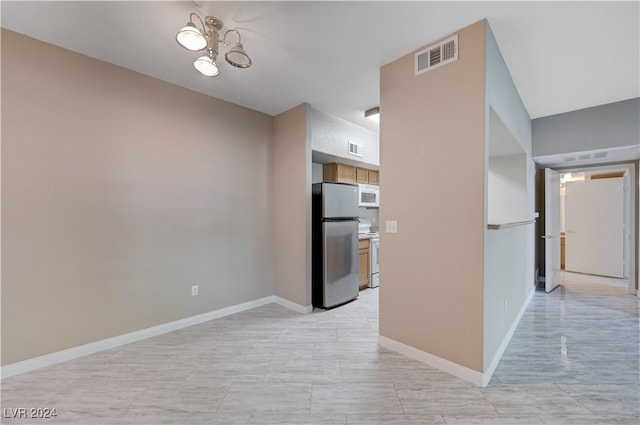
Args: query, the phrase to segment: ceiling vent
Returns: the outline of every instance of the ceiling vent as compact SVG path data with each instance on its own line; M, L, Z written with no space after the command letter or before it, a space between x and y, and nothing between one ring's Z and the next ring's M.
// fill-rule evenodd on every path
M348 152L350 155L354 155L359 157L363 157L363 146L350 141L348 143Z
M420 51L415 54L415 74L416 76L447 64L458 60L458 35L456 34L448 38L426 48Z

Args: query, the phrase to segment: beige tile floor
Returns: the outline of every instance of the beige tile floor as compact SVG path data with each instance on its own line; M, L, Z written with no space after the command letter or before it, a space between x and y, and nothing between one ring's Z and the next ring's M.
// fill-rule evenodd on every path
M281 424L310 425L357 424L361 425L490 424L640 424L639 351L639 299L625 294L624 288L569 281L552 293L537 292L487 389L478 387L378 346L378 289L364 290L356 301L335 309L302 316L278 305L270 305L7 379L2 382L3 423L126 424ZM6 408L55 408L58 416L53 420L6 419Z

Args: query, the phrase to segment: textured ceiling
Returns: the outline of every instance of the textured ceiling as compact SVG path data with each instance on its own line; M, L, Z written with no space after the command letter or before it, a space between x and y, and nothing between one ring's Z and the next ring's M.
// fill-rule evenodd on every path
M216 97L273 115L305 102L320 110L375 130L378 125L363 119L363 111L379 104L379 67L483 18L488 19L516 86L531 117L536 118L640 96L639 55L639 2L344 2L210 2L202 1L180 2L149 1L131 2L21 2L2 1L0 18L2 27ZM178 47L174 34L184 25L191 11L221 18L225 23L225 29L236 28L240 30L245 47L255 64L247 70L234 69L220 60L221 74L214 78L200 76L191 65L197 55Z

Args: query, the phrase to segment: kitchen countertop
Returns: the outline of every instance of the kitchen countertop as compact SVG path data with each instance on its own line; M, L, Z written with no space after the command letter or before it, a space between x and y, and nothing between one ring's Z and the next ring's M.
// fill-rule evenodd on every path
M379 234L377 233L359 233L358 236L359 240L379 238Z

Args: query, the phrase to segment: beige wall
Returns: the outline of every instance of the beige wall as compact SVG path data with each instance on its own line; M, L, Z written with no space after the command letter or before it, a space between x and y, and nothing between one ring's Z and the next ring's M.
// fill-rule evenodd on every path
M380 163L382 201L380 209L381 229L386 220L398 220L398 234L381 233L381 244L380 329L381 335L478 371L482 371L483 250L483 232L485 221L485 153L484 132L485 112L484 81L485 23L479 22L459 31L459 61L414 77L414 53L409 54L381 68L381 86Z
M274 294L272 219L270 199L272 124L271 117L19 35L2 30L2 364L7 364ZM191 298L190 286L199 284L200 296Z
M302 104L275 117L274 122L274 136L272 157L273 163L273 184L272 188L274 211L275 275L275 291L276 295L303 306L311 306L311 143L309 124L310 105Z

